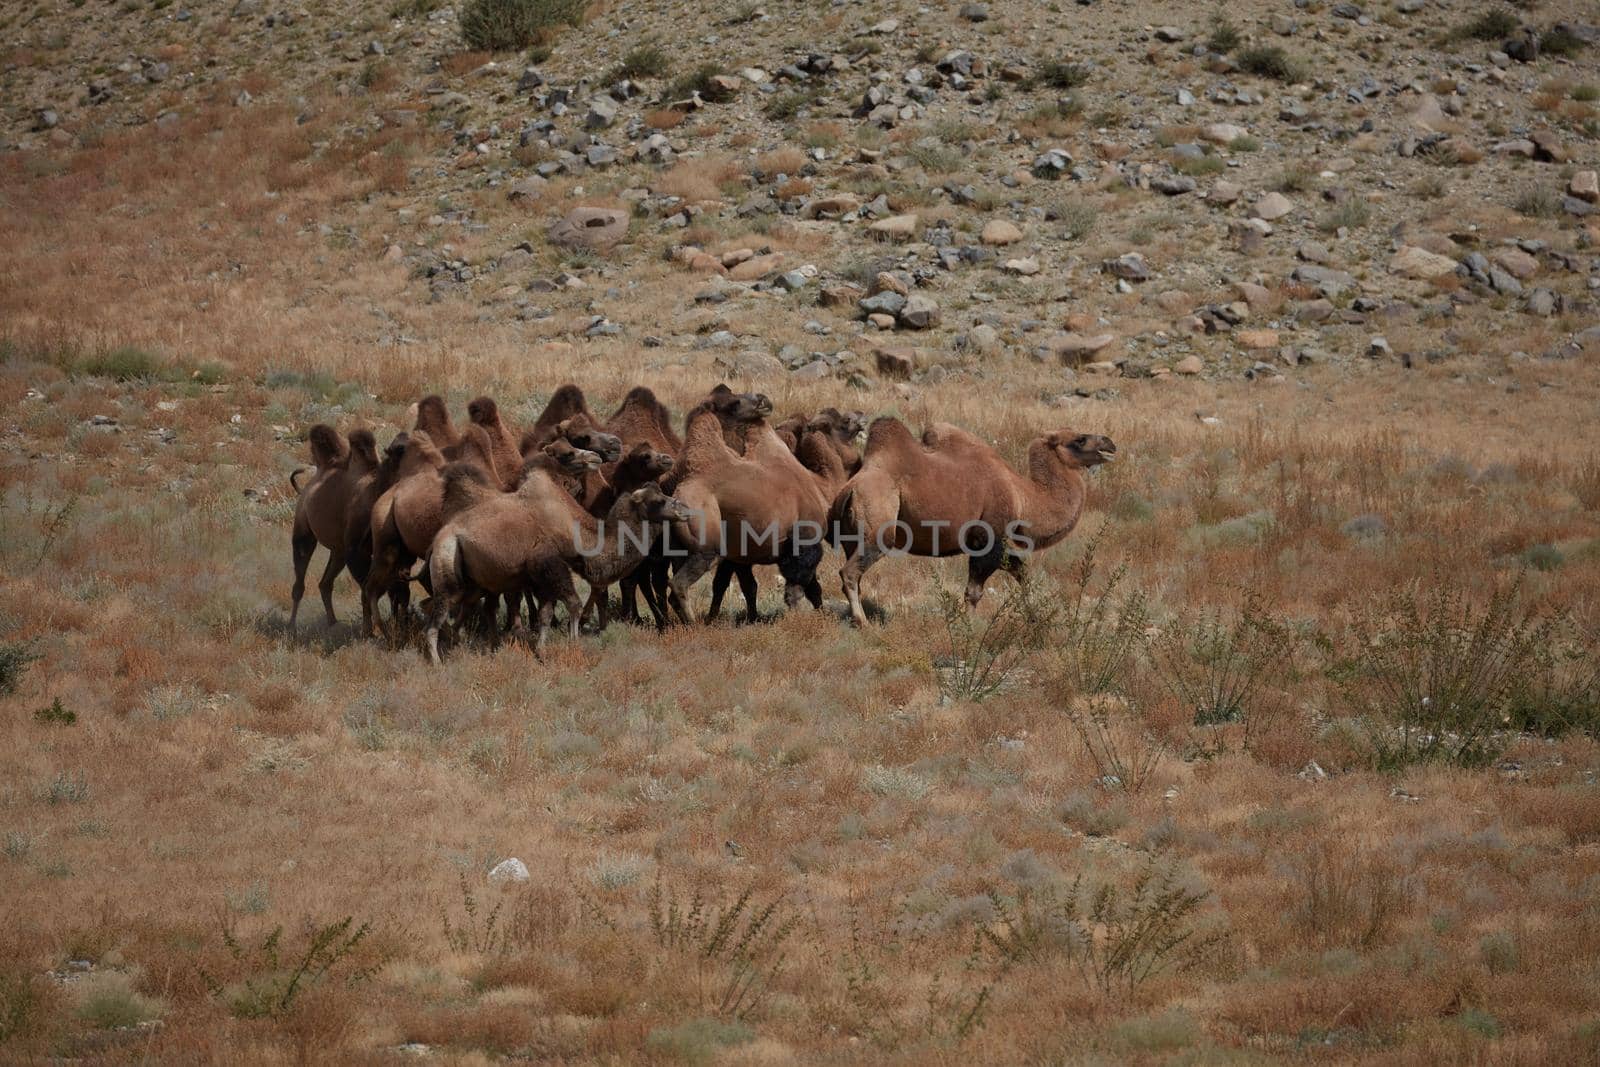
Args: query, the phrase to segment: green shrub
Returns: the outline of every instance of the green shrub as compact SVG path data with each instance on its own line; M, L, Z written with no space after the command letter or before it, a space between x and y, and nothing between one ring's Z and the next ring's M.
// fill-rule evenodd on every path
M653 43L638 46L627 53L619 64L608 72L604 80L611 83L625 80L649 77L658 77L666 73L670 66L670 58L663 48Z
M1516 14L1506 9L1502 8L1485 12L1458 28L1455 35L1461 38L1497 42L1505 39L1516 33L1521 26Z
M36 722L43 725L53 724L68 725L76 724L77 716L75 712L64 707L59 696L53 700L50 706L36 709L33 717Z
M1309 79L1309 71L1303 61L1291 56L1278 46L1254 46L1240 53L1237 60L1239 68L1244 72L1288 83L1299 83Z
M1041 64L1033 79L1036 84L1058 89L1075 89L1085 84L1090 80L1091 72L1087 67L1077 64L1058 61L1047 61Z
M707 1018L698 1018L670 1027L657 1027L646 1036L645 1049L694 1065L711 1063L723 1049L747 1043L756 1037L751 1028L739 1022L727 1023Z
M1260 150L1261 142L1254 137L1247 134L1234 138L1229 144L1230 150L1242 153L1252 153Z
M947 699L982 700L1007 688L1032 654L1050 645L1060 611L1042 587L1018 568L1015 572L1018 581L986 619L970 609L964 596L940 585L936 594L951 649L945 660L937 662L941 694Z
M816 96L812 91L796 90L785 93L775 94L764 109L765 116L775 121L790 121L803 109L815 102Z
M1242 43L1243 37L1237 26L1223 12L1219 11L1212 16L1210 34L1207 41L1207 46L1213 53L1226 54L1232 51Z
M1370 220L1370 207L1366 201L1358 197L1351 197L1325 212L1319 217L1317 225L1320 230L1327 233L1334 233L1342 228L1354 230L1365 226Z
M30 642L0 642L0 693L9 693L14 692L28 666L41 658Z
M1226 169L1226 163L1217 156L1211 155L1195 156L1175 156L1172 160L1172 168L1180 174L1192 176L1206 176L1220 173Z
M94 1028L107 1030L131 1028L160 1017L160 1004L136 991L127 975L112 970L87 976L80 984L80 999L77 1012L79 1017Z
M88 358L78 365L77 372L91 376L111 378L119 382L153 380L163 377L163 364L159 357L146 350L130 346L123 346Z
M1587 42L1563 26L1546 31L1540 38L1540 48L1544 54L1560 57L1570 57L1577 54L1587 48Z
M1590 84L1583 84L1574 87L1569 94L1572 100L1582 102L1591 102L1600 101L1600 85Z
M666 97L671 100L687 99L697 92L706 100L716 100L722 95L714 87L713 79L722 74L722 70L717 64L707 63L699 66L689 73L680 76L670 83L666 92Z
M459 13L460 32L464 42L471 48L490 51L507 51L527 48L543 41L547 35L563 25L577 26L581 23L585 7L584 0L468 0Z
M1538 185L1530 185L1519 194L1514 206L1519 213L1525 216L1535 218L1547 218L1556 215L1560 208L1560 197L1553 189Z

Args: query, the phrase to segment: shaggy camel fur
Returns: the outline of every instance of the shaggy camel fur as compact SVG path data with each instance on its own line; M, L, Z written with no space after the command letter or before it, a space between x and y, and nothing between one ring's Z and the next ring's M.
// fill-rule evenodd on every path
M481 396L469 402L468 413L472 424L482 429L488 440L495 471L499 475L501 488L505 491L514 490L520 480L523 457L516 438L502 421L496 402L491 397ZM465 458L458 450L444 449L445 455L452 460Z
M598 517L606 515L621 496L648 485L658 485L661 478L672 469L674 461L667 453L653 450L647 442L639 441L614 468L604 489L594 497L587 497L581 502L587 512ZM620 580L625 616L631 622L640 621L633 593L637 585L635 573L631 572ZM598 611L598 627L603 631L609 623L609 600L592 589L583 610L583 618L587 620L592 609ZM653 602L653 591L647 585L645 592L647 602L655 613L659 606Z
M687 509L652 484L620 496L602 522L586 512L542 472L534 472L515 494L497 494L480 472L469 467L449 467L445 476L451 495L475 500L442 528L429 553L428 566L434 593L427 612L427 643L430 660L439 664L438 636L446 618L457 615L475 596L529 594L538 601L534 650L541 653L558 599L567 606L571 634L575 637L581 612L572 581L575 572L604 596L604 588L638 565L658 523L688 518Z
M765 420L771 404L762 397L739 421L744 424L745 452L741 457L725 440L723 426L711 411L697 416L688 429L684 452L675 471L679 478L675 494L696 515L693 523L674 528L674 541L680 538L688 554L680 560L669 584L668 601L683 622L694 620L684 598L694 583L721 557L736 565L777 564L786 579L785 602L792 605L803 595L821 557L820 536L829 505L818 480L777 437ZM808 524L817 542L807 547L795 539L807 532L803 524Z
M413 431L423 431L436 448L446 451L456 448L462 436L454 425L444 400L440 395L428 395L412 406Z
M543 447L558 435L557 426L564 421L581 416L599 429L600 423L589 410L583 391L577 385L569 383L558 388L533 426L522 438L521 445L525 454Z
M329 627L337 622L332 603L333 585L347 562L349 519L354 501L358 498L361 484L379 470L375 438L370 430L360 429L351 432L347 442L331 427L320 423L309 430L308 437L315 473L303 484L296 480L306 469L296 470L289 479L298 493L292 531L294 575L289 626L292 633L297 627L298 609L304 593L306 571L319 544L329 551L329 559L318 585Z
M605 424L605 429L619 437L625 449L632 449L636 444L645 443L655 450L674 457L682 451L683 440L672 428L670 411L657 398L652 390L640 385L630 390L617 410Z
M866 625L859 589L863 573L888 550L920 556L968 555L969 565L966 598L969 608L976 607L989 576L1002 567L1020 578L1024 559L1014 549L1045 549L1064 539L1077 524L1086 496L1084 471L1115 457L1116 446L1109 438L1063 430L1044 434L1029 444L1027 476L1014 472L990 445L950 424L933 424L919 442L899 420L885 416L871 423L862 467L837 496L829 512L829 536L843 547L847 558L840 574L856 625Z

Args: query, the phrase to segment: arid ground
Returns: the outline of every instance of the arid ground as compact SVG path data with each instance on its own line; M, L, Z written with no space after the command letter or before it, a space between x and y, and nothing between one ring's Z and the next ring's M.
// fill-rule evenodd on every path
M643 3L594 5L520 50L474 49L462 40L463 3L32 0L0 10L0 1053L4 1063L1593 1063L1600 1058L1600 264L1594 200L1600 48L1590 5L1437 2L1174 4ZM879 619L861 631L841 619L837 552L824 559L825 610L784 612L777 576L762 575L763 624L612 628L547 648L458 646L432 669L416 645L361 638L356 587L341 577L331 629L311 594L289 635L291 484L315 422L392 437L420 395L491 396L522 426L569 380L605 412L642 382L680 414L717 381L768 393L781 413L831 406L965 426L1018 465L1035 434L1063 428L1112 436L1119 458L1095 471L1078 531L1035 561L1025 587L997 576L974 619L959 612L960 561L886 560L865 582ZM606 248L560 246L547 231L574 206L621 208L628 232ZM515 857L526 880L488 878Z

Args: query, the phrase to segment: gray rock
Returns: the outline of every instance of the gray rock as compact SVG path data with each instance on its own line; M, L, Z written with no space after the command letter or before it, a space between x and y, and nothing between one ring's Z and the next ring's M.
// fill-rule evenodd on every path
M1314 286L1325 296L1331 298L1356 287L1356 279L1347 272L1314 265L1303 265L1295 269L1291 277L1294 281Z
M1151 187L1168 196L1175 196L1193 192L1197 189L1197 183L1194 178L1184 175L1162 175L1152 180Z
M1498 266L1490 266L1487 272L1488 282L1496 292L1505 295L1511 295L1520 294L1523 290L1521 283L1511 274Z
M1133 252L1111 259L1104 260L1101 265L1102 271L1123 280L1141 282L1148 280L1151 274L1145 259L1141 253Z
M1543 318L1552 316L1556 309L1556 296L1550 289L1538 288L1529 293L1524 305L1524 310L1531 315Z
M938 325L941 320L941 313L938 304L930 298L919 294L914 294L906 300L898 316L899 321L902 325L912 329L924 329Z
M616 244L626 235L629 221L626 213L616 209L588 207L574 209L549 227L548 236L551 242L566 247L585 247L598 250L604 250Z
M792 292L801 289L807 284L808 278L801 270L794 270L782 274L776 279L775 284L780 287Z
M867 314L880 313L892 315L898 315L900 311L906 307L908 297L892 291L887 290L862 299L858 303L858 307Z
M962 19L975 23L988 21L990 17L990 9L987 3L968 3L961 6L958 13Z
M517 858L508 858L495 865L488 873L488 880L495 883L514 882L524 882L530 880L530 873L524 862Z
M618 113L618 104L609 96L602 94L593 97L589 102L589 110L585 119L585 125L592 129L607 128L613 125L616 121Z

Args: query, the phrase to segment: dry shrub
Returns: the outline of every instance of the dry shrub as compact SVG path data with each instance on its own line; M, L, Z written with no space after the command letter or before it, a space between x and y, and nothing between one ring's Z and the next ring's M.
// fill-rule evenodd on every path
M686 120L690 114L686 111L670 108L660 108L648 112L645 116L645 122L650 128L663 131L676 128Z
M492 59L492 52L477 50L470 50L450 54L439 61L441 69L453 76L461 76L476 70Z
M1368 948L1388 942L1396 923L1408 913L1414 898L1414 887L1402 864L1390 856L1350 851L1350 847L1319 842L1300 857L1294 867L1295 898L1291 903L1290 913L1294 927L1304 942L1319 947Z
M682 160L655 180L653 188L657 194L677 196L692 203L714 202L722 200L722 186L738 177L739 171L737 165L727 160L709 159Z
M770 179L774 174L784 174L792 176L798 174L807 163L809 158L799 149L791 146L778 149L758 156L752 163L750 169L752 173L765 176Z

